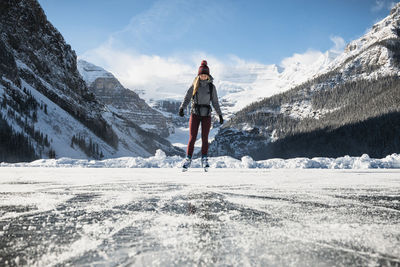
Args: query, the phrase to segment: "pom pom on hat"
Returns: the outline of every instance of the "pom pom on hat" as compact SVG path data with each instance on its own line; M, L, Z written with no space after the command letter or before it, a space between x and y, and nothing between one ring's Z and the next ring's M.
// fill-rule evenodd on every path
M205 74L210 75L209 68L207 65L207 61L206 60L202 60L201 65L198 70L198 75L203 74Z

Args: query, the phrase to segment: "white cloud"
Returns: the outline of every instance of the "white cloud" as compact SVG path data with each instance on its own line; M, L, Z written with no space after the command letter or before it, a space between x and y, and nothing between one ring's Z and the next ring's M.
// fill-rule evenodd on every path
M265 65L253 62L249 62L232 55L228 56L224 59L221 59L203 52L183 53L177 54L167 57L163 57L156 55L151 55L141 54L132 50L125 50L115 49L110 42L79 56L83 59L96 65L100 66L114 74L121 83L126 87L135 90L145 90L147 95L143 96L148 100L151 98L172 98L181 97L186 89L188 88L197 74L198 68L202 60L206 59L210 68L211 75L219 79L226 77L232 77L233 73L239 74L245 76L256 66L261 67Z
M296 53L291 56L284 59L282 61L280 64L281 67L286 68L297 68L297 69L309 66L313 64L317 61L323 59L325 56L325 52L310 49L303 53ZM345 40L339 36L331 36L330 39L335 45L328 51L337 54L342 52L346 44Z
M296 53L291 56L284 59L282 61L280 65L284 68L289 68L287 67L306 65L312 64L315 60L323 55L323 53L319 51L313 50L309 50L302 54L300 54Z
M115 49L111 44L105 44L93 50L86 52L81 58L100 66L113 73L124 86L134 90L149 90L154 91L153 94L165 85L176 83L177 79L181 79L187 73L194 72L193 66L188 62L184 62L177 57L162 57L155 55L150 55L140 54L134 51Z
M334 46L330 49L331 51L339 53L342 52L346 45L346 43L344 39L342 37L338 36L331 36L330 39L334 44Z
M115 42L108 42L97 48L90 50L79 57L104 68L114 74L121 83L126 87L135 90L143 90L147 93L143 97L148 100L151 98L180 98L191 83L196 75L200 62L205 58L208 62L211 73L217 81L222 80L234 82L241 82L246 81L250 83L259 79L260 70L266 73L261 73L261 75L267 75L271 79L277 79L278 72L276 65L267 65L256 62L251 62L234 55L228 55L223 58L214 56L200 51L189 53L176 53L169 56L163 57L156 55L149 55L140 53L132 49L121 49L115 47ZM296 53L282 60L279 65L293 73L297 70L300 72L309 69L314 69L320 65L327 57L326 52L313 50L309 50L304 53ZM333 47L329 51L336 53L340 53L343 49L345 45L344 39L338 36L332 36Z

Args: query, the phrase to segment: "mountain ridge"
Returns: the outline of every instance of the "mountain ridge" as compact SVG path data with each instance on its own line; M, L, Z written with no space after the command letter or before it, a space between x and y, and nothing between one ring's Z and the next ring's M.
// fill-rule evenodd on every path
M178 154L182 153L179 149L175 148L166 140L156 134L147 132L133 122L114 113L91 92L79 73L77 67L77 58L75 53L57 30L48 20L43 10L37 0L6 0L0 2L0 101L0 122L1 146L0 161L32 160L38 158L70 157L79 158L104 158L127 156L152 156L160 147L168 154ZM29 157L24 157L25 151L29 149Z
M113 74L96 65L80 59L78 62L78 69L81 75L86 82L89 90L91 92L107 106L107 108L137 124L146 130L157 134L163 137L168 137L173 128L169 119L165 117L159 112L151 107L133 91L125 88L115 77Z
M336 58L326 70L304 83L295 87L288 91L251 104L235 114L232 118L220 131L211 145L210 150L218 155L226 153L239 158L245 155L250 155L258 159L264 159L272 157L285 157L285 147L281 140L289 138L303 142L307 140L299 136L307 134L312 135L322 130L328 137L328 133L346 125L352 125L391 113L397 114L400 105L399 88L399 59L400 41L398 28L400 23L400 4L397 4L392 10L390 15L373 26L369 32L357 40L350 42L343 54ZM374 151L384 138L386 143L391 143L396 151L400 151L396 142L388 142L385 136L378 136L371 134L377 138L374 148L371 141L367 150ZM318 150L316 145L313 153L306 152L307 145L303 145L303 151L298 151L297 156L324 156L322 147ZM349 142L346 146L340 145L336 146L338 156L356 153ZM278 141L282 144L274 153L270 153L273 146ZM353 135L357 132L348 130L347 134ZM389 122L383 127L391 127ZM378 156L387 156L374 153ZM333 97L336 101L330 101ZM327 145L330 140L326 139ZM319 132L320 137L324 135Z

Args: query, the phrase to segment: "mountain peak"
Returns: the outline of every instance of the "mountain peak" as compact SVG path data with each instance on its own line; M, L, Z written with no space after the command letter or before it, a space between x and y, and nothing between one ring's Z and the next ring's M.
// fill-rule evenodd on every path
M343 53L336 58L327 68L327 71L331 71L340 67L341 70L346 73L352 73L351 69L358 68L362 65L364 66L368 66L373 69L379 69L388 74L393 69L392 65L397 63L391 59L398 56L395 52L394 47L399 45L400 38L400 2L394 6L389 15L372 26L364 35L357 39L350 42L346 47Z
M400 6L396 5L392 10L390 15L385 18L379 22L373 25L371 29L364 35L360 38L349 43L346 48L344 52L358 51L369 46L374 43L384 40L394 38L398 38L397 34L395 33L394 29L398 27L400 23Z
M395 15L395 14L399 15L400 13L400 1L399 3L395 4L393 8L391 10L390 15Z
M77 66L80 73L82 77L88 86L89 86L98 78L115 78L114 75L102 68L86 61L81 59L79 59L77 63Z

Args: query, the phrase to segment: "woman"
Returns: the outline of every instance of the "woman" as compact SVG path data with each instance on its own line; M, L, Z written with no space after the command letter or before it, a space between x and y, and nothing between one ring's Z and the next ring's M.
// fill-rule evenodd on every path
M207 168L209 167L207 155L208 153L208 137L211 125L211 110L210 101L217 112L221 124L223 123L223 119L220 107L218 101L217 91L213 83L213 79L209 72L206 60L203 60L198 70L198 75L195 79L192 85L188 90L182 103L179 110L179 114L182 118L184 115L184 110L191 100L192 101L191 108L191 114L189 122L189 131L190 136L187 148L187 156L183 164L183 171L187 170L190 166L194 149L194 145L196 140L199 126L201 123L202 133L202 147L201 151L202 155L202 167Z

